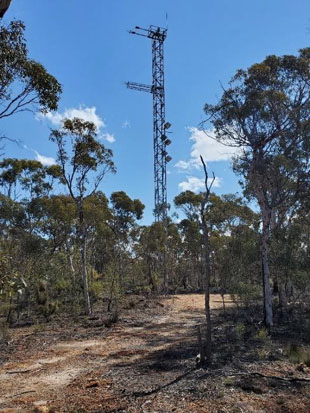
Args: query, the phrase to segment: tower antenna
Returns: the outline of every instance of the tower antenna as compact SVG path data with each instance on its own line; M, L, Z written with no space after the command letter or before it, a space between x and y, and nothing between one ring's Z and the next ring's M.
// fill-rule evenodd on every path
M167 29L152 25L147 29L136 26L134 30L128 32L132 34L148 38L152 40L152 86L133 82L126 82L127 88L151 93L153 96L153 136L154 158L154 201L155 203L154 214L156 222L161 222L167 225L167 212L168 208L167 199L167 172L166 170L167 164L172 159L167 152L167 146L172 142L167 136L167 130L172 125L165 120L165 94L164 71L164 42L167 36Z

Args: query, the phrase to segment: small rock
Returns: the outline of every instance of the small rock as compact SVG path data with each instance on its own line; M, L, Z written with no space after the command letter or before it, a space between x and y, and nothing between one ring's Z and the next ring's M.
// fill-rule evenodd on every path
M85 388L94 388L99 386L99 383L97 382L91 382L85 386L87 387Z
M296 370L302 372L306 372L307 368L305 364L303 363L300 364L296 366Z

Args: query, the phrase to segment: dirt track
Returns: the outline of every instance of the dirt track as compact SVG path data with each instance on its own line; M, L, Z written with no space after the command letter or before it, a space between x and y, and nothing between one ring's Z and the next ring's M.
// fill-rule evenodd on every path
M196 326L204 320L203 311L204 300L202 295L187 295L161 301L165 304L157 303L153 309L133 309L116 325L110 328L91 326L77 327L60 327L50 326L41 331L30 329L18 329L13 334L13 350L0 370L0 412L117 412L259 412L286 411L265 402L266 397L256 394L250 396L237 393L225 393L226 385L212 377L205 378L206 372L195 369L195 357L197 353L196 336ZM222 307L220 296L213 295L210 303L214 310ZM310 410L303 410L301 405L298 412ZM229 410L234 404L236 410ZM285 408L290 406L284 403Z
M113 377L118 376L118 387L123 380L126 387L126 370L148 359L171 346L186 341L190 331L196 323L200 321L203 316L203 295L188 295L178 296L165 302L165 308L160 308L160 314L140 320L135 317L117 325L109 330L104 330L95 338L89 338L62 341L60 337L63 332L57 329L35 332L34 337L36 341L34 346L26 339L31 337L31 329L15 331L15 339L20 343L17 347L18 353L11 357L14 361L9 361L3 365L0 371L0 407L20 407L24 410L36 407L43 411L48 411L47 405L55 406L57 411L61 411L63 403L68 409L78 406L78 399L82 399L80 407L84 407L89 397L88 409L97 409L104 408L113 410L113 406L105 406L105 399L109 400L108 405L112 404L110 388L113 387ZM138 377L129 383L137 391L150 390L176 377L174 372L157 373L148 384L149 374L146 370L144 377ZM214 296L213 307L220 305L218 298ZM201 314L187 314L192 310L201 312ZM55 342L49 342L50 335L54 335ZM100 401L96 402L97 395L100 391ZM77 401L72 400L72 407L68 401L76 397ZM89 335L93 337L93 331L89 331Z

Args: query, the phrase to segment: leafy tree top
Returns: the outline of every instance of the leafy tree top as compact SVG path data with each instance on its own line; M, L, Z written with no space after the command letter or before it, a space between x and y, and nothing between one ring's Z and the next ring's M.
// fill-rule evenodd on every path
M280 222L286 217L288 210L292 211L300 194L308 192L309 182L310 115L310 48L300 49L299 55L269 56L262 62L253 65L246 70L238 70L235 76L231 80L229 88L223 91L222 97L216 105L205 104L205 111L215 128L215 138L224 144L243 148L235 158L234 170L244 178L243 182L246 196L250 198L256 198L262 210L277 210L278 218L272 220Z
M8 196L11 197L13 188L22 194L29 192L30 197L36 197L45 195L52 190L53 184L53 180L60 177L61 170L58 165L47 166L43 166L39 161L24 159L7 158L0 162L0 187L6 190Z
M0 118L8 117L15 113L25 111L34 111L39 110L43 112L52 111L57 109L59 99L62 89L58 81L39 63L29 58L24 35L25 27L24 23L20 21L13 21L8 26L0 25Z
M50 137L51 141L55 142L58 148L58 164L61 169L62 182L66 185L72 198L76 201L81 201L85 198L93 195L107 172L115 173L116 169L112 157L112 150L108 149L102 143L97 140L96 127L92 122L88 122L77 118L64 120L62 128L58 130L52 130ZM92 179L92 185L90 182L90 176Z
M256 150L265 150L272 151L275 143L279 144L283 140L300 138L310 134L310 48L306 48L299 51L299 56L288 55L282 56L268 56L263 62L252 65L248 70L238 70L236 74L232 79L228 89L224 91L220 100L216 105L206 104L204 108L205 112L214 125L216 133L216 138L225 144L233 146L250 147Z

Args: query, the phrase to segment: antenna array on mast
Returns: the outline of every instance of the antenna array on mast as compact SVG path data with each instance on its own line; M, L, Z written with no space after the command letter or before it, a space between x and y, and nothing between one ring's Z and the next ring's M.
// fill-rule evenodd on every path
M131 30L129 33L152 39L152 70L153 80L151 86L139 83L127 82L126 84L128 88L151 93L153 96L153 134L154 160L155 210L154 208L155 221L160 222L167 223L167 212L168 208L167 197L167 173L166 168L167 164L172 159L167 152L167 147L172 141L166 137L167 130L172 125L165 120L165 102L164 67L164 52L163 45L167 35L167 29L155 26L151 26L147 30L136 25L135 30Z

